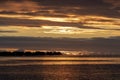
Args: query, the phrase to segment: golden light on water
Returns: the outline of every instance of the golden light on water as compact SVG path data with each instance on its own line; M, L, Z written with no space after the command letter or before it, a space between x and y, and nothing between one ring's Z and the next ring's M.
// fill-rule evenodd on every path
M119 59L120 53L120 0L0 0L0 57L0 80L4 79L17 80L93 80L91 79L98 80L120 80L120 57Z

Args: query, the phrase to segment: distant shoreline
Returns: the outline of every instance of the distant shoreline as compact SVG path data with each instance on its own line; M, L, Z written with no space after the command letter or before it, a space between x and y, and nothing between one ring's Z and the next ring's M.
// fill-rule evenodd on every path
M5 52L0 52L0 57L3 57L1 56L6 57L11 57L9 56L14 57L14 56L17 57L35 57L48 56L63 56L74 57L72 56L77 57L120 57L120 55L100 55L96 54L90 55L73 55L69 54L69 55L64 53L55 51L53 52L50 51L46 52L42 52L38 51L34 52L23 52L13 51L15 52L3 51Z
M53 55L51 56L56 55L62 55L62 53L60 52L18 52L14 51L16 52L0 52L0 56L44 56L48 55L50 56Z

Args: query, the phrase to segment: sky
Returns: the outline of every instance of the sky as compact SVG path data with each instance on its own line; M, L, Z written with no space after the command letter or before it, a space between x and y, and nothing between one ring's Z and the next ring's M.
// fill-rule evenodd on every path
M103 48L106 40L113 40L112 43L109 43L112 47L114 42L115 43L114 45L120 47L120 41L119 43L120 37L120 0L1 0L0 3L0 48L23 48L23 45L25 49L31 47L29 48L37 49L41 49L40 45L42 45L44 49L54 49L73 50L80 50L81 48L80 44L81 45L85 46L86 45L90 47L93 45L94 47L99 46L100 41ZM93 43L94 39L96 40L97 37L97 41L96 45ZM84 41L83 45L79 42ZM118 43L117 43L113 41L117 40ZM106 46L110 46L107 43L106 44ZM87 43L88 42L92 42L91 44ZM18 41L15 40L18 39ZM6 40L3 39L8 39Z

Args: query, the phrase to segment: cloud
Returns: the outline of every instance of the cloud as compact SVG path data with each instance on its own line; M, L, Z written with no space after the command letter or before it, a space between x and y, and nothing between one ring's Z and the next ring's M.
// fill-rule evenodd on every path
M2 18L1 16L0 21L0 25L3 26L22 26L35 27L41 27L43 25L56 26L64 26L62 27L68 26L81 28L90 29L102 29L100 28L96 28L87 26L83 26L83 25L79 23L76 23L72 22L74 23L68 22L57 22L53 21L41 20L36 20L22 19L8 18Z
M117 8L119 5L119 1L117 0L118 1L114 0L105 0L107 1L103 0L91 0L93 1L85 0L73 0L75 1L71 0L51 0L53 1L48 0L42 1L34 0L38 2L37 3L43 6L49 7L51 7L46 9L50 10L48 9L54 10L54 12L58 12L62 14L63 13L69 14L68 13L80 15L96 15L110 17L116 17L116 18L120 17L119 14L119 12L115 9L110 7L113 7L113 5L118 5ZM112 3L114 4L111 4Z
M102 6L100 5L104 6L107 6L108 4L103 2L102 0L94 0L91 2L88 0L73 0L75 1L71 0L50 0L52 1L48 0L43 0L45 1L37 0L5 0L3 1L4 0L0 1L2 3L14 2L18 3L27 2L31 2L33 4L32 2L38 3L39 5L50 6L73 6L71 7L76 6L85 6L83 7L88 6L88 7L93 6Z
M53 16L53 14L57 16L65 16L65 14L69 14L86 15L95 15L111 17L116 17L116 18L120 17L119 14L119 10L114 9L119 7L119 1L117 0L91 0L93 1L85 0L73 0L75 1L71 0L43 0L45 1L37 0L24 0L18 1L20 0L14 0L10 1L8 0L4 0L6 1L1 1L0 7L1 11L12 11L18 13L32 15L36 15ZM117 7L114 8L110 8L114 6L115 6Z
M53 1L47 0L41 1L37 0L33 0L39 3L40 5L53 6L67 6L65 7L70 6L75 7L73 6L77 7L75 6L82 7L87 7L98 6L103 7L108 5L110 4L105 3L101 0L92 0L92 2L91 2L88 0L73 0L75 1L71 0L51 0Z
M22 1L18 2L20 1L11 0L13 1L5 0L7 1L1 1L0 6L0 10L3 11L26 11L37 10L39 7L40 6L36 4L38 3L34 3L36 2L26 0Z
M5 15L5 17L2 17L1 15L0 20L0 27L4 27L2 26L6 27L13 26L33 27L51 26L52 28L52 25L54 29L54 26L70 27L74 27L84 29L93 29L97 30L95 29L100 30L113 30L117 31L120 30L119 25L120 25L117 19L108 18L106 17L92 16L88 16L75 18L79 20L78 21L72 21L72 19L74 20L74 18L68 19L67 21L67 18L60 18L44 17L35 17L35 19L30 16L23 16L19 15L15 16L11 15L12 16L8 15Z
M115 9L115 7L120 7L120 0L102 0L105 2L112 4L112 5Z
M84 35L80 33L79 33L79 37L82 36L82 37L88 34L93 37L94 36L100 36L102 35L103 37L110 36L108 32L112 32L111 35L118 36L120 35L118 32L120 29L120 24L119 20L120 17L119 12L120 14L119 7L119 1L117 0L91 0L93 1L87 0L1 0L0 3L0 27L8 27L9 29L7 30L10 30L14 28L12 28L10 29L10 26L14 26L26 27L38 27L49 26L53 27L53 30L51 29L52 35L53 31L58 32L54 28L54 26L65 27L82 28L84 33ZM26 30L25 34L30 34L27 32L32 32L32 28L28 31ZM95 32L90 32L90 31L91 30L100 32L97 35ZM36 34L34 32L34 35L38 34L35 30ZM85 30L87 31L84 32L84 29ZM48 30L44 31L47 32L47 31ZM20 32L19 36L21 34ZM61 36L60 33L59 36ZM71 32L73 31L72 29ZM69 36L71 35L66 35ZM57 30L59 31L61 30ZM82 31L78 31L80 32ZM6 35L8 35L7 33ZM5 28L4 29L5 31ZM22 32L22 29L21 30ZM88 38L88 35L87 36Z
M70 50L77 51L84 50L101 52L106 52L106 51L111 53L114 54L119 54L120 50L119 49L120 45L119 41L120 43L120 38L118 35L118 37L102 38L94 38L90 39L80 38L42 38L38 37L40 38L30 37L0 37L0 45L1 43L0 47L3 48L13 48L28 49L33 49L48 50L54 50L52 51L61 50Z
M95 15L109 17L114 18L118 18L120 17L119 14L119 1L117 0L91 0L93 1L85 0L73 0L75 1L71 0L43 0L45 1L37 0L15 0L9 1L11 0L4 0L6 1L1 1L0 6L0 10L1 14L17 14L30 15L34 15L34 16L36 15L56 17L67 17L68 14L81 15L85 16L86 15ZM110 8L113 7L115 5L116 7L114 8Z
M11 30L0 30L0 33L17 33L17 31Z

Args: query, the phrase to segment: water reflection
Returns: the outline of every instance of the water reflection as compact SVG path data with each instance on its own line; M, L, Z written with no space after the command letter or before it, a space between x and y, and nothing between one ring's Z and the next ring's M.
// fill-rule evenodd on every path
M114 56L114 58L110 57L98 57L100 58L96 57L1 57L0 60L0 66L12 66L27 65L74 65L89 64L120 64L120 58L118 57L115 58Z
M115 58L106 58L98 57L100 58L94 57L1 57L0 60L0 80L36 80L120 80L120 59L119 57Z

